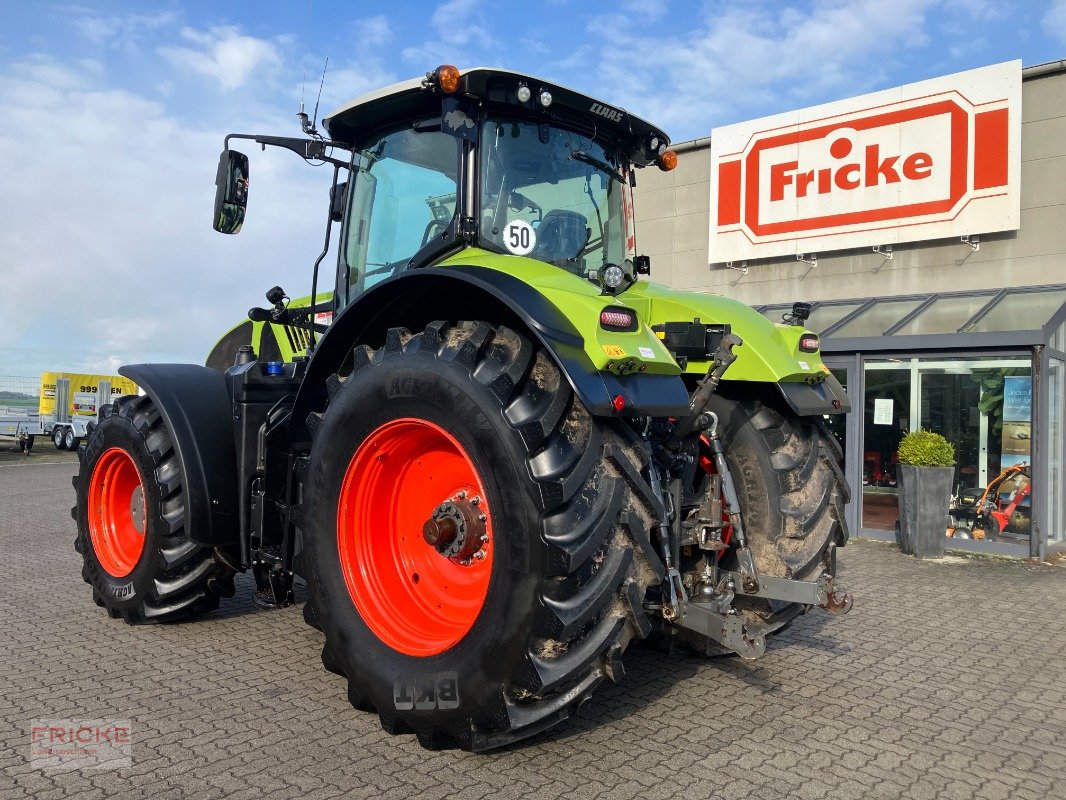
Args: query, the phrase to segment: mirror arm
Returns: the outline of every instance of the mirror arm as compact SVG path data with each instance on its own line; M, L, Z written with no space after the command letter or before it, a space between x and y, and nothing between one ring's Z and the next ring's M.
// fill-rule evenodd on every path
M326 155L326 150L330 148L351 149L347 144L328 140L231 133L225 137L225 148L229 150L229 143L231 139L251 140L264 146L268 145L290 150L302 158L309 161L321 161L332 164L337 167L349 167L348 161L342 161Z
M264 308L252 307L248 312L248 318L253 321L289 326L319 333L323 333L328 330L328 326L320 323L313 323L309 321L304 309L293 311L287 309L279 314ZM329 305L320 307L324 310L332 310Z

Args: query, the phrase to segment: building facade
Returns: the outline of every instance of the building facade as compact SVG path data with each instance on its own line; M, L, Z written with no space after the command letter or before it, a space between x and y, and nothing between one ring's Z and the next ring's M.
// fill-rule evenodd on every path
M757 308L776 322L795 300L815 304L808 325L822 334L823 356L852 396L854 412L834 430L846 448L846 469L855 497L848 510L852 530L876 537L892 537L896 519L895 450L902 435L919 427L941 432L956 446L956 490L994 487L989 496L1008 521L1002 529L959 530L957 546L1041 557L1066 540L1064 453L1066 343L1066 61L1021 70L1019 97L1011 102L1010 190L1015 204L993 206L992 217L946 236L938 226L928 238L917 238L912 230L888 244L869 237L866 244L806 253L801 241L791 253L769 257L713 261L714 226L721 228L723 188L719 160L712 161L713 137L678 144L679 166L671 172L642 171L635 190L638 251L651 256L653 279L675 288L727 295ZM969 177L980 188L979 169L971 163Z

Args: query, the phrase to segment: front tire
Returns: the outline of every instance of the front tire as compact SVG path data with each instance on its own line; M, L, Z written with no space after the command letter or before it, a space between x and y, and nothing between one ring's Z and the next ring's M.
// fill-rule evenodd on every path
M232 571L212 549L192 542L185 524L184 476L168 430L150 397L128 397L103 409L100 424L90 433L85 450L79 451L80 471L73 479L78 501L71 514L79 526L74 548L83 556L82 578L92 587L93 600L113 617L132 623L175 621L217 608L220 597L234 594Z
M438 321L417 335L393 328L382 350L355 349L350 375L329 379L329 408L309 419L314 438L304 489L306 561L311 598L306 617L325 632L324 665L348 679L348 697L357 708L376 711L387 733L415 732L422 746L487 750L524 738L563 720L606 677L621 677L621 653L631 639L646 636L652 626L642 606L646 589L662 580L662 568L649 539L658 507L643 476L644 452L621 425L591 417L548 356L515 332L480 322L453 327ZM441 525L477 536L477 551L438 536Z

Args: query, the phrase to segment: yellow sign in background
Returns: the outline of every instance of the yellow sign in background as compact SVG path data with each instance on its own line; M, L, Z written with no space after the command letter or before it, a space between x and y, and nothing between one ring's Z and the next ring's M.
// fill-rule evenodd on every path
M56 411L56 387L57 379L66 378L70 381L69 404L69 413L87 416L96 416L99 406L105 405L122 395L138 393L138 387L134 382L124 377L115 375L51 372L43 372L41 378L39 414L44 415L54 415ZM107 398L98 398L100 381L111 381L111 395Z

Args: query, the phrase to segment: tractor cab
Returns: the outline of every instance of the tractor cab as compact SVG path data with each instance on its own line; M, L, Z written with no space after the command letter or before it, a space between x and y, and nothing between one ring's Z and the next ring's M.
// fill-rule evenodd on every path
M334 188L333 218L342 219L335 300L337 311L374 285L405 270L429 266L466 247L545 262L599 285L607 295L628 289L642 269L634 251L631 187L635 184L634 168L657 164L666 170L676 164L665 133L642 119L567 88L527 75L499 69L441 67L422 78L403 82L358 98L323 118L330 140L319 142L321 155L329 148L350 150L350 179ZM233 153L233 182L242 210L247 187L247 158Z
M515 72L481 68L462 71L444 65L422 79L398 84L353 101L325 118L324 125L334 139L351 144L353 175L339 261L338 302L342 305L369 287L407 268L426 266L463 247L476 246L500 254L526 257L552 264L583 278L604 284L608 267L614 291L632 282L636 275L631 195L634 168L659 162L667 147L667 135L647 122L567 88Z

